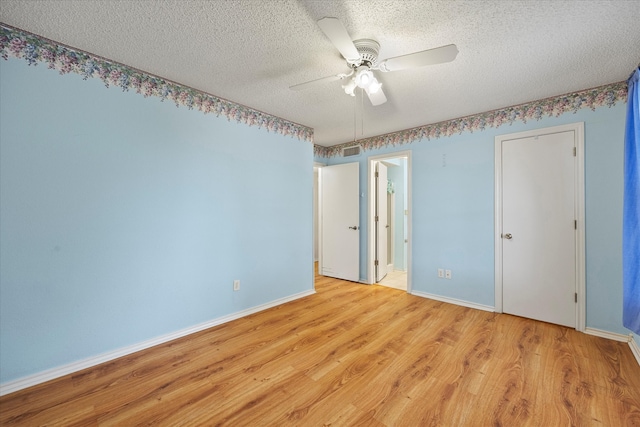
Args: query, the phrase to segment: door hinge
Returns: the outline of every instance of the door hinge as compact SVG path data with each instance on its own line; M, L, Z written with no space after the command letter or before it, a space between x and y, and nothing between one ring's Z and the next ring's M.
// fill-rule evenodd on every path
M379 217L377 214L375 217L375 222L378 222L379 221Z
M379 176L379 174L376 170L375 175L375 177L378 178Z
M577 147L573 147L573 155L574 157L577 156Z
M574 220L574 229L577 230L577 220Z
M375 260L374 263L375 266L378 266L379 264L378 260Z
M574 295L575 298L574 299L576 304L578 301L578 295L576 292Z

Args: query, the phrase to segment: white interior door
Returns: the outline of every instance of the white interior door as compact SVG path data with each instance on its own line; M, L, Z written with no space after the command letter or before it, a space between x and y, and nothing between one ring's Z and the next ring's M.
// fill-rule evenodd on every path
M548 322L572 327L576 327L576 204L575 195L576 177L575 137L573 131L568 131L502 141L502 230L497 231L502 233L502 295L504 312Z
M389 227L388 220L387 197L387 185L388 179L387 166L379 161L376 165L376 256L375 264L376 268L376 282L380 281L387 275L388 251L387 252L388 241L387 228Z
M349 163L321 168L321 188L322 254L320 266L322 275L353 281L359 281L359 187L359 163Z

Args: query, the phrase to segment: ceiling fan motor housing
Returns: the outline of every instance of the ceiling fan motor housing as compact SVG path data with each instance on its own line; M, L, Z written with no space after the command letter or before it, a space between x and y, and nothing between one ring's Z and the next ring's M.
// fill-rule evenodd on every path
M349 65L354 68L364 65L371 67L375 65L377 61L380 47L379 43L374 40L370 39L360 39L358 40L352 41L360 55L360 59L357 61L348 61Z

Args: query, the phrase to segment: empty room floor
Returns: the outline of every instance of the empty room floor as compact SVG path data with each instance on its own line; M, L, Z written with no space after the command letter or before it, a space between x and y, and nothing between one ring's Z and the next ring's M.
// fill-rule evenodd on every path
M503 314L490 313L418 297L381 286L369 286L316 275L315 294L0 398L0 425L132 425L327 426L561 426L640 426L640 367L626 344L584 334L568 328Z

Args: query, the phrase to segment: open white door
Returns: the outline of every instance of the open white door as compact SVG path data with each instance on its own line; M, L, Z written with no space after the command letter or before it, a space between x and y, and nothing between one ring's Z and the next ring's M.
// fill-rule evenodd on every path
M359 282L359 242L360 238L359 215L359 163L349 163L321 168L321 189L322 253L320 269L320 274L332 277Z
M375 259L376 282L380 282L387 274L388 253L387 246L388 241L387 229L389 226L388 221L387 198L387 185L388 179L387 166L380 162L376 162L376 212L375 217L376 221L376 261Z

